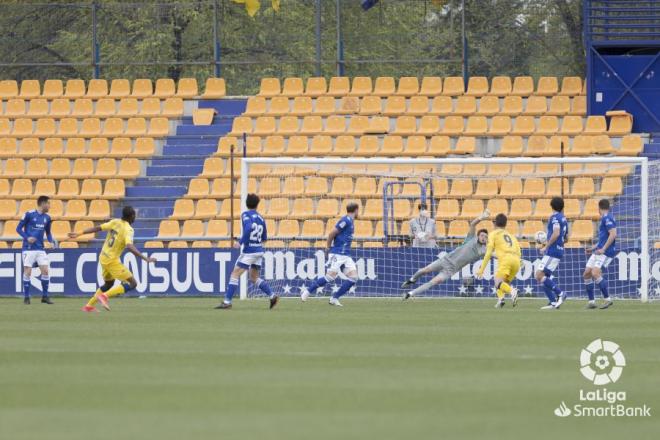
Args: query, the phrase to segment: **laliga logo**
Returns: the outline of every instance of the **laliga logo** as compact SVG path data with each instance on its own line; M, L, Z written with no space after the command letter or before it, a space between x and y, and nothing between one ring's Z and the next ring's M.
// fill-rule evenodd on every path
M594 385L604 385L617 382L621 375L626 362L623 354L619 347L619 345L611 341L603 341L600 339L596 339L580 352L580 371L585 378L593 382Z

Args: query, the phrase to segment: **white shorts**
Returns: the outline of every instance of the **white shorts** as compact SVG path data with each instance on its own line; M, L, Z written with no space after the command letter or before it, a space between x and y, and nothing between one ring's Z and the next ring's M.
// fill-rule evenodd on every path
M592 254L589 259L586 265L586 268L606 268L611 262L613 258L607 256L603 254L600 255Z
M248 269L252 267L259 268L262 266L263 253L259 252L260 253L241 253L237 260L236 265L244 269Z
M546 269L551 273L555 271L558 266L560 259L555 257L547 256L549 255L544 255L540 262L537 265L537 271L545 271Z
M41 250L23 250L22 253L23 267L33 267L35 262L36 262L38 266L49 266L49 260L47 255L45 251Z
M326 263L328 271L338 273L342 271L345 273L358 270L354 261L350 256L335 254L328 254L328 262Z

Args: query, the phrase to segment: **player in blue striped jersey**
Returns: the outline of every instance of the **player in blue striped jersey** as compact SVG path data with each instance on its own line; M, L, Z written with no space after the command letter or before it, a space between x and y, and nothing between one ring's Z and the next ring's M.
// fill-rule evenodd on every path
M550 203L553 212L549 219L547 229L547 242L539 249L543 257L538 265L535 273L535 277L543 286L544 291L550 303L541 309L558 309L564 301L566 297L566 293L561 290L557 285L555 279L556 270L564 254L564 245L567 240L568 232L568 222L563 213L564 205L564 200L560 197L553 197Z
M338 221L335 227L330 233L327 240L328 258L326 274L318 278L308 285L303 287L301 291L301 297L302 301L306 301L310 294L314 293L317 289L335 280L341 270L346 277L340 287L332 296L328 304L341 307L343 305L339 302L339 298L346 293L356 284L358 276L356 264L351 257L351 247L354 231L354 222L359 210L358 204L352 202L347 205L346 210L347 214Z
M247 210L241 214L242 230L242 234L236 247L241 247L241 251L230 277L227 290L224 301L215 308L218 309L230 309L232 306L232 299L238 286L238 282L241 275L247 270L249 270L249 278L255 286L261 290L269 297L271 310L278 303L279 297L273 293L270 287L259 275L262 263L264 250L263 246L267 238L267 231L266 224L263 218L256 210L260 200L256 194L248 194L246 201Z
M586 266L583 276L589 300L587 308L592 309L596 309L594 290L594 283L599 287L605 302L600 308L605 310L614 304L608 292L607 282L602 275L603 268L607 267L618 252L616 245L616 239L617 235L616 222L613 216L610 212L610 204L608 199L601 199L598 204L601 217L598 230L598 242L594 245L586 249L586 252L591 254Z

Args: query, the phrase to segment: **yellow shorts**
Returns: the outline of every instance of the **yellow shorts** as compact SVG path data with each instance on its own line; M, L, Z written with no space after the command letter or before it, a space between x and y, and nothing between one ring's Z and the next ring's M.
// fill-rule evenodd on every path
M108 260L104 262L103 258L100 263L102 270L102 276L105 281L118 280L122 281L126 281L133 276L129 269L121 263L119 259Z
M502 279L508 283L512 282L518 272L520 268L521 261L517 256L511 255L506 255L498 259L498 265L497 270L495 276Z

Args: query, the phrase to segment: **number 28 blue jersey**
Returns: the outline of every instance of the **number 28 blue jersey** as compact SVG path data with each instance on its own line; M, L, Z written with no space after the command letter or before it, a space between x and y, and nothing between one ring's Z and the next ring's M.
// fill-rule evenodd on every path
M262 216L255 210L249 210L242 213L241 217L242 223L242 235L239 243L243 246L242 253L260 253L264 252L263 245L267 239L267 231L266 224Z
M568 234L568 222L563 213L559 212L553 213L548 222L547 233L548 240L550 238L554 231L555 226L559 228L559 236L556 241L549 246L546 251L546 255L555 258L562 258L564 253L564 243L566 242Z
M341 218L334 227L340 232L334 238L330 252L333 254L349 256L354 232L354 222L352 217L347 215Z

